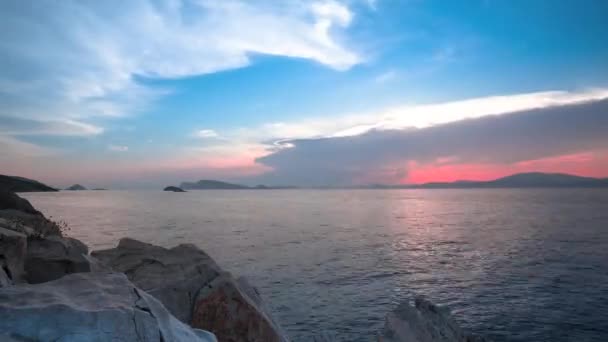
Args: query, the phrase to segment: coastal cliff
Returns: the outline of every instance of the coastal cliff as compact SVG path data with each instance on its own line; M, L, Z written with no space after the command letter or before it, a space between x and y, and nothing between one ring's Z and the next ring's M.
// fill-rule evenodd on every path
M26 200L11 192L0 190L0 318L0 341L115 341L119 341L286 342L290 340L265 305L258 290L244 278L236 278L221 268L208 254L191 244L182 244L169 249L127 238L121 239L115 248L90 252L86 245L78 240L64 236L61 226L47 219ZM388 315L385 328L378 336L378 342L469 342L486 340L464 333L456 324L448 311L422 299L417 299L414 306L404 303Z

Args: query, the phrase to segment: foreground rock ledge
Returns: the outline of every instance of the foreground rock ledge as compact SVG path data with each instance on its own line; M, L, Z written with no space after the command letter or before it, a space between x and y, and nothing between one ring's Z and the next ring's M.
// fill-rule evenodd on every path
M192 329L175 318L155 299L144 291L133 286L123 274L98 272L96 273L78 273L65 276L58 280L35 285L24 285L7 287L0 290L0 340L33 341L136 341L213 342L217 341L213 335L203 331Z

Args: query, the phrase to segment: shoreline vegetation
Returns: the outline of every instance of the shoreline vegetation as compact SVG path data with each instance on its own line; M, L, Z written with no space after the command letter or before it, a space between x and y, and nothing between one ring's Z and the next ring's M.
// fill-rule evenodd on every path
M6 188L0 188L0 318L0 340L71 341L93 340L100 341L122 340L129 341L176 341L282 342L290 340L266 306L258 290L242 277L235 277L223 269L207 254L193 244L182 244L169 249L128 238L121 239L115 248L91 252L83 242L66 236L67 225L50 221L27 201ZM435 305L423 297L417 297L413 303L405 301L387 315L384 329L375 333L379 342L457 342L486 341L486 339L466 333L456 323L447 309Z

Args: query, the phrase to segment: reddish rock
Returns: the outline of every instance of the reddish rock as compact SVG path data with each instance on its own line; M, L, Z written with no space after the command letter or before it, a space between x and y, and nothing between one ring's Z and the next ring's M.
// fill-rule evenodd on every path
M278 325L246 294L246 290L240 288L235 279L228 274L222 274L206 287L200 290L193 312L191 327L212 331L217 337L219 341L226 342L274 342L287 341Z

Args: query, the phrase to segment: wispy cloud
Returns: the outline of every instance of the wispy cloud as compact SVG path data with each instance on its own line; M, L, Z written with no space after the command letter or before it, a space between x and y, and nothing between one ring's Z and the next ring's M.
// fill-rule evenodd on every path
M0 69L0 119L13 122L29 120L35 128L3 127L2 134L96 135L103 132L103 128L88 123L93 118L118 118L143 111L158 97L167 94L170 90L153 88L137 81L137 77L158 78L174 78L206 74L249 65L251 54L265 54L308 59L338 70L348 69L362 60L356 53L335 38L334 30L348 27L353 16L348 7L336 1L270 3L266 2L185 0L162 2L143 0L130 1L119 6L106 2L60 2L41 0L34 6L27 6L15 1L3 1L0 5L0 64L10 67Z
M128 146L121 145L117 145L112 144L108 145L108 151L119 152L126 152L130 149L129 148Z
M270 2L224 1L174 1L161 3L143 0L133 1L117 6L100 2L55 2L42 0L35 6L20 6L10 1L2 3L0 18L3 42L0 46L4 61L15 67L0 73L0 90L3 96L14 96L16 89L28 89L30 93L44 96L21 110L16 106L6 109L4 115L35 116L64 115L72 117L117 116L129 114L137 108L138 99L154 96L151 90L134 81L134 76L172 78L204 74L245 66L250 63L249 55L254 53L310 59L336 69L347 69L360 61L360 57L332 37L333 28L348 27L353 15L346 6L334 1L274 3ZM50 104L54 106L37 110L34 105ZM27 101L32 99L25 96L16 96L15 100Z
M21 141L14 138L0 135L0 152L0 160L3 160L3 168L10 166L9 164L25 158L40 157L52 156L57 154L56 150L49 148L37 146L37 145Z
M194 134L195 137L206 139L211 138L215 138L219 137L218 133L213 130L209 129L203 129L196 131Z
M375 83L380 83L380 84L389 82L395 79L398 75L397 71L393 70L390 70L380 74L374 78Z
M106 2L61 2L42 0L31 6L9 0L0 3L0 64L8 67L0 69L0 117L6 121L35 120L37 129L0 128L4 134L90 135L103 133L103 128L91 124L93 118L118 118L142 112L157 98L171 91L146 85L136 80L143 78L175 78L207 74L250 65L252 54L263 54L307 59L337 70L345 70L361 61L361 57L337 38L334 33L349 26L354 16L347 6L337 1L254 2L234 0L217 1L179 0L163 2L136 0L117 5Z
M26 135L54 135L77 136L88 136L97 135L103 133L104 129L100 127L90 124L74 120L67 119L61 120L42 120L22 119L11 117L4 117L0 116L0 134L5 135L17 136Z

